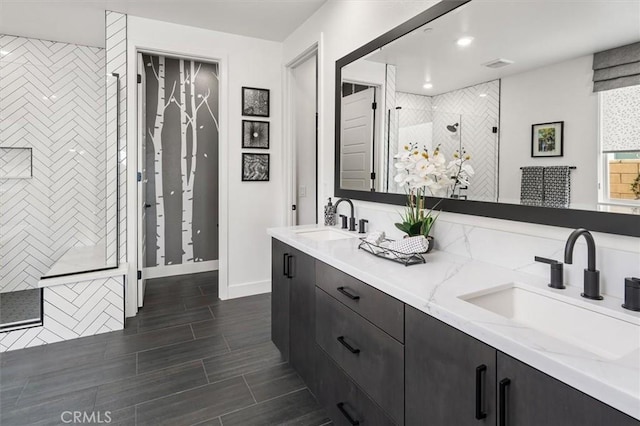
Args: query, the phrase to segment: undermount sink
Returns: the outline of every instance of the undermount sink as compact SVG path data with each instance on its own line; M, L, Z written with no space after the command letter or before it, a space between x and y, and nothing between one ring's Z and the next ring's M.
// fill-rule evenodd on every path
M296 231L296 234L313 240L320 241L324 241L339 240L343 239L354 238L358 235L351 233L347 233L347 232L332 228L317 228L319 229L302 230Z
M627 321L597 310L591 309L570 298L516 283L511 283L485 291L458 296L460 299L511 320L519 324L558 339L607 359L618 359L640 348L640 323Z

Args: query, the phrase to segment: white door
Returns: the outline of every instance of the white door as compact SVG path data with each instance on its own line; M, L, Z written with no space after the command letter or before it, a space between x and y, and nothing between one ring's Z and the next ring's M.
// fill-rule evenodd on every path
M145 140L146 116L146 89L144 67L142 56L139 52L137 60L137 68L141 76L141 82L138 86L137 96L138 118L138 130L137 134L138 154L138 186L137 184L138 214L137 222L138 234L137 270L142 271L145 266L146 254L146 211L148 207L146 200L146 144ZM138 307L142 307L146 285L146 281L139 271L138 276Z
M293 85L294 131L295 171L294 175L295 189L294 194L296 207L294 224L301 225L317 223L317 103L317 82L316 78L317 72L317 56L315 54L293 68Z
M373 158L372 160L374 127L373 121L374 113L375 88L371 87L365 90L343 97L341 109L341 178L340 187L344 189L369 191L372 187Z

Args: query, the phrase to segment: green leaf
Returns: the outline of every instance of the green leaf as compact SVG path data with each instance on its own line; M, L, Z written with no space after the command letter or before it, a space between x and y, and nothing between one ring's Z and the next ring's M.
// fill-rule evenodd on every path
M410 226L408 234L411 236L413 236L420 235L423 222L417 222Z
M396 228L405 233L408 233L408 229L409 230L405 223L395 223Z

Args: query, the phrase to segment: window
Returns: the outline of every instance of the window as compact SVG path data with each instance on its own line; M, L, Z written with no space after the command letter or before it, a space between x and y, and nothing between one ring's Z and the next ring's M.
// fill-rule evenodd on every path
M600 188L600 203L640 205L640 86L631 86L622 88L600 92L599 98L600 108L600 118L601 168L602 172Z

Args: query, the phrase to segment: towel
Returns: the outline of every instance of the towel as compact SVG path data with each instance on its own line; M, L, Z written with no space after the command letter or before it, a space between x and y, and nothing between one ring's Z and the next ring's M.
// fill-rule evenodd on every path
M529 166L527 167L522 167L521 182L521 195L520 202L524 205L542 205L543 199L543 179L544 167L538 166Z
M543 205L546 207L565 208L569 208L571 187L570 182L570 166L551 166L544 168L543 187Z
M407 254L424 253L428 250L429 246L429 242L423 235L406 238L390 243L388 247L389 249L403 254Z

